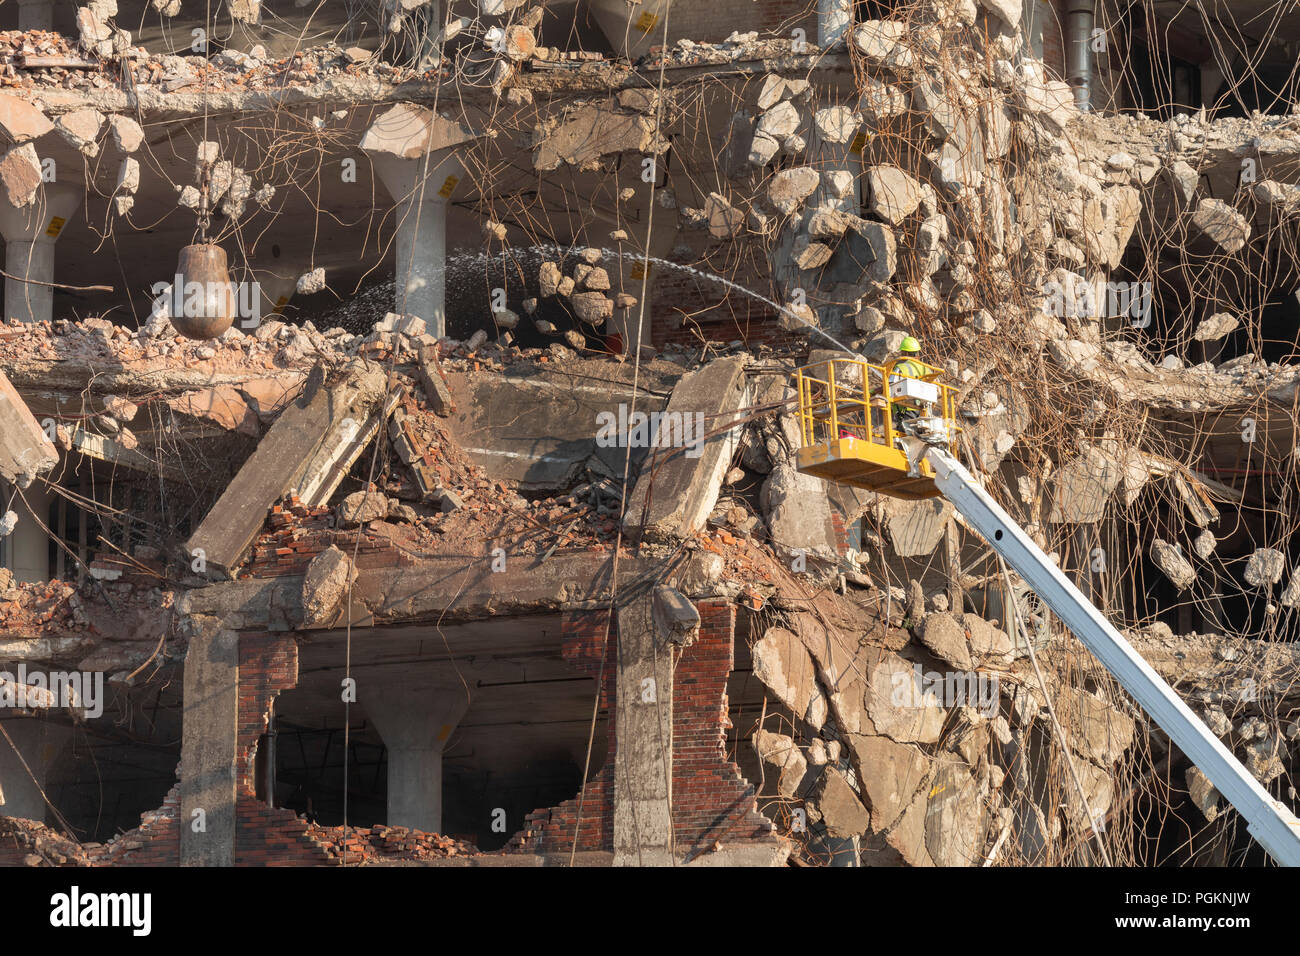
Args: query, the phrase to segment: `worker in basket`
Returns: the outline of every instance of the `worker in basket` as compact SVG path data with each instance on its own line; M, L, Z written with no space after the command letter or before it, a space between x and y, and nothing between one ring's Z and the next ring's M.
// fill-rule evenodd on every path
M893 365L890 383L892 389L905 378L924 379L935 374L938 370L916 359L921 350L920 342L911 335L904 337L899 347L900 359ZM913 406L894 402L891 407L894 427L898 432L903 430L903 423L921 417L921 411Z

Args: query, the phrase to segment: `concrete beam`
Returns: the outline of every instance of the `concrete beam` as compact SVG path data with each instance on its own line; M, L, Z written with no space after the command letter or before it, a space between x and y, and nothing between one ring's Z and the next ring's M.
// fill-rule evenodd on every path
M600 606L609 601L612 560L607 553L554 554L549 560L525 564L529 559L510 559L508 589L491 569L492 557L475 560L461 556L425 558L412 568L360 570L353 586L352 626L370 626L436 618L450 624L499 616ZM177 613L213 616L225 620L228 626L244 630L288 631L303 627L302 575L217 583L185 593L178 600ZM649 591L667 572L664 561L646 558L622 557L619 566L619 594L625 597ZM320 630L347 624L347 616L341 606L332 618L316 624Z

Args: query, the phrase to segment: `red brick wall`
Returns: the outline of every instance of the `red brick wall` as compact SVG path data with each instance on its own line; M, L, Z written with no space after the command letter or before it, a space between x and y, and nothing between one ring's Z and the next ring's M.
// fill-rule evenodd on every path
M759 31L760 35L774 34L788 37L795 26L804 27L809 43L816 43L815 0L698 0L674 4L669 17L668 36L670 45L680 38L687 38L697 42L720 42L734 32ZM661 25L655 30L653 39L656 44L661 43L662 29Z
M762 344L777 347L798 343L801 339L781 329L775 309L760 300L694 276L686 271L656 265L651 277L651 339L654 347L661 349L670 342L697 348L704 340L726 343L741 339L750 348ZM728 274L726 277L769 298L773 295L770 281L754 276Z
M771 823L756 810L754 788L742 777L738 767L725 758L725 732L729 724L725 688L733 666L735 608L726 602L702 602L697 605L702 621L697 641L684 651L674 673L672 814L675 840L680 852L709 848L713 842L761 839L774 833ZM613 849L613 769L616 746L611 720L608 753L602 770L586 785L577 844L580 851ZM536 852L563 853L572 849L578 818L578 797L552 808L535 811L527 817L524 829L512 838L510 848ZM563 653L581 672L598 675L608 611L566 612L563 624ZM616 690L613 679L616 627L610 626L601 707L610 714Z
M331 857L319 844L307 836L308 824L291 810L273 807L256 797L255 761L259 737L267 731L269 711L276 694L296 686L298 678L297 642L292 634L241 634L239 641L239 690L236 759L236 830L234 864L239 865L313 865L331 863Z

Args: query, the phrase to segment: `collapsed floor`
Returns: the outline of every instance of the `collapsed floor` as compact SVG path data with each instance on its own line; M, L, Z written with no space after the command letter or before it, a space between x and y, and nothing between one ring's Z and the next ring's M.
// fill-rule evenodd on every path
M54 208L57 184L26 175L48 155L100 201L108 231L59 239L81 289L58 288L44 320L21 284L0 342L7 529L0 595L0 691L16 701L18 672L104 674L107 698L54 709L35 691L0 715L0 863L33 865L666 863L842 865L1235 864L1265 859L1213 787L945 502L904 502L801 475L791 371L850 352L883 362L911 333L959 391L964 456L998 498L1272 793L1293 808L1300 733L1300 540L1293 521L1299 408L1293 239L1300 202L1300 127L1292 115L1223 119L1079 113L1073 91L1024 48L1017 3L904 3L811 53L781 36L739 35L581 56L528 44L485 61L386 63L356 47L164 57L82 35L84 66L32 65L74 55L57 33L8 34L4 134L16 145L0 164L8 206ZM94 282L148 289L159 245L192 237L197 155L220 236L243 239L259 313L211 341L179 336L165 296L84 291ZM392 160L450 188L442 311L421 315L418 256L404 266L402 196L377 216ZM655 448L639 411L681 427L676 447ZM542 33L541 5L508 4L511 24ZM358 177L334 184L316 171L351 158ZM329 246L300 223L339 229ZM87 252L109 240L123 263Z

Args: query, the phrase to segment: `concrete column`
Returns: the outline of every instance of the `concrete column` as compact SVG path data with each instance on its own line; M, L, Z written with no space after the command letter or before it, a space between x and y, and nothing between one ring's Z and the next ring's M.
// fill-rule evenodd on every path
M661 643L653 619L653 598L644 595L618 611L618 636L616 673L614 797L614 866L667 866L672 864L671 771L673 760L673 675L668 643Z
M442 833L442 751L469 706L464 687L439 681L433 677L423 680L411 676L395 686L391 680L372 678L359 682L360 702L382 737L387 751L387 823L433 833Z
M823 49L842 42L852 20L852 7L851 0L818 0L818 46Z
M632 6L626 0L589 0L588 10L602 32L615 50L633 60L648 52L650 46L660 44L663 38L664 18L673 4L672 0L645 0ZM744 25L737 23L737 29L744 29Z
M446 233L448 203L466 175L466 170L453 150L442 150L425 157L401 159L388 155L373 156L374 168L397 205L398 213L396 241L396 291L394 312L418 316L425 321L429 334L441 338L445 333Z
M49 31L53 30L53 12L54 4L53 0L18 0L19 13L18 20L18 30L23 31L38 30Z
M44 524L49 523L49 508L53 498L53 494L34 484L23 490L23 498L15 497L12 506L19 519L13 531L7 538L5 551L6 565L13 573L16 580L23 583L46 582L50 578L49 539L46 533L34 519L33 510Z
M224 628L218 618L191 614L191 634L183 671L182 747L180 765L180 865L185 866L232 866L234 861L238 724L239 672L238 633Z
M40 793L46 786L47 771L60 754L70 735L70 728L36 717L4 720L4 728L22 757L21 761L7 740L0 736L0 814L45 822L47 806Z
M16 207L6 199L0 200L0 231L6 243L5 271L19 278L5 280L5 318L17 318L28 323L52 319L53 288L45 284L54 281L54 244L82 200L82 190L68 185L48 183L42 185L29 205Z

